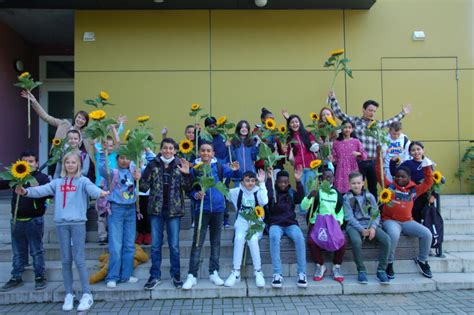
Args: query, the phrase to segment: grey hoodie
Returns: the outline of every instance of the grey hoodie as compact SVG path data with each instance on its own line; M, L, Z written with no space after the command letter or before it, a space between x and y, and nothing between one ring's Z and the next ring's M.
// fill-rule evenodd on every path
M76 224L84 224L87 220L86 211L87 213L88 200L88 196L97 199L102 191L86 177L82 176L80 177L67 177L55 179L49 183L41 186L27 188L27 193L26 197L33 198L39 198L47 196L54 196L55 211L54 216L54 220L57 225Z

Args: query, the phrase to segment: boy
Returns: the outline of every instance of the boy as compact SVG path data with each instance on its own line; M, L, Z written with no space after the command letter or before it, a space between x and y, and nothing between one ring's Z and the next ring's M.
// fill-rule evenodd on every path
M374 196L368 192L363 188L364 182L362 174L358 172L354 172L349 175L350 190L344 196L344 216L347 223L346 230L352 246L352 250L358 273L358 282L362 284L368 284L366 273L366 269L363 260L361 250L363 239L367 237L369 241L376 239L380 245L379 256L379 261L376 276L380 283L386 285L390 284L389 280L385 271L387 264L388 254L390 250L390 237L384 232L380 226L380 213L377 217L368 227L368 225L371 220L371 211L377 211L377 203Z
M234 224L235 234L234 239L233 270L223 285L230 287L235 285L235 283L240 282L240 268L243 256L245 243L247 242L251 254L255 272L256 287L265 287L265 282L263 274L261 270L261 264L260 251L258 242L263 234L258 232L252 235L251 240L246 240L246 236L247 232L250 227L250 223L240 214L246 211L254 211L256 206L264 207L268 202L267 191L265 185L265 174L263 170L259 170L258 175L250 171L245 172L239 187L231 189L229 193L230 197L230 201L234 204L235 209L237 209L237 218ZM258 179L258 187L256 184Z
M28 257L29 251L33 259L33 267L35 275L35 289L40 290L45 288L47 284L45 273L45 265L43 253L43 244L42 239L44 231L44 219L43 217L47 207L46 202L47 198L33 199L21 196L19 200L19 204L16 223L14 230L12 225L11 237L13 256L11 278L0 290L3 291L8 291L23 285L22 277ZM49 182L48 176L37 171L38 165L38 159L36 154L27 150L21 154L20 159L27 162L30 166L32 170L31 176L36 180L25 187L44 185ZM11 203L12 207L12 217L15 208L16 198L16 192L13 190ZM9 181L0 180L0 189L9 189Z
M410 143L410 141L406 135L402 133L402 123L399 121L395 121L390 124L389 131L389 135L386 137L390 144L386 145L384 144L382 148L384 153L384 173L391 182L393 179L390 172L390 160L399 158L401 162L397 163L400 164L406 160L410 159L409 151L408 150Z
M152 264L150 271L150 276L144 287L145 290L151 290L161 283L161 269L163 236L163 232L166 226L170 255L171 267L170 269L171 281L176 288L181 288L183 284L180 274L180 264L179 237L181 217L184 215L184 191L190 190L192 177L189 174L189 162L183 159L179 159L175 157L177 144L172 138L164 138L161 143L160 148L160 153L153 161L149 162L143 174L142 180L140 182L140 190L145 191L150 190L149 200L147 209L151 224L152 240L151 254Z
M297 264L297 286L307 288L306 269L306 254L305 239L296 219L295 205L301 203L304 196L304 188L301 182L302 168L297 168L294 175L296 183L296 191L290 187L290 181L288 172L284 170L279 171L276 176L275 188L272 185L273 170L269 168L266 184L268 192L268 197L270 201L266 217L266 221L269 227L270 249L273 273L272 287L277 288L281 288L283 283L281 259L280 256L280 245L282 236L285 235L292 239L295 245ZM276 202L273 198L273 189L276 190Z
M223 194L215 188L210 188L206 193L197 187L190 193L190 197L196 200L203 200L202 226L199 232L199 225L198 219L195 225L190 259L188 276L182 288L188 290L197 284L197 277L200 261L201 250L203 245L208 227L210 232L211 252L209 266L209 278L211 282L219 286L223 285L224 281L219 276L219 257L221 232L226 204ZM199 145L199 151L200 159L195 160L198 166L200 162L211 167L212 175L215 183L223 180L223 178L230 178L239 168L239 162L233 162L230 167L220 164L214 157L214 152L213 145L208 142L201 142ZM197 165L193 170L193 175L198 176L202 175ZM195 218L199 217L200 207L196 209ZM197 242L197 236L200 233L199 245Z
M81 134L78 130L72 129L67 132L66 136L68 143L68 151L76 152L80 156L82 168L81 166L81 175L86 176L88 175L90 166L90 158L87 152L79 150L82 144L82 138ZM62 161L57 161L55 171L53 178L55 179L61 177Z

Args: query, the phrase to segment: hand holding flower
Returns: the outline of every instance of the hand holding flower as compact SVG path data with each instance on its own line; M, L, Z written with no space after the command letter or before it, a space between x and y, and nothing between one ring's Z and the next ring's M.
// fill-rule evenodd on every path
M257 179L259 182L260 183L264 183L265 179L265 171L263 169L259 169L257 173Z

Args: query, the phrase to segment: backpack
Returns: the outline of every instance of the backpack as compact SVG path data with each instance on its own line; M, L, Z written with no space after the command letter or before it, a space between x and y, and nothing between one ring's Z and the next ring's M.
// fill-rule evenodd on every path
M432 239L431 248L440 248L443 241L444 235L444 226L443 219L437 209L434 205L427 204L422 211L422 219L421 223L431 231L432 235Z
M99 197L96 201L96 209L99 215L100 216L104 216L110 214L111 214L111 205L107 197ZM109 191L111 192L119 182L119 173L118 169L113 169L112 172L112 179L111 186Z
M319 207L321 203L321 195L318 191L318 195L317 196L319 201L317 209L314 209L314 202L311 206L311 210L307 212L306 217L306 222L309 227L310 223L310 220L313 215L314 211L316 211L316 213L319 213ZM335 211L335 214L338 214L343 208L342 206L340 209ZM341 229L344 226L345 222L344 223L342 227L341 225Z
M345 237L339 224L333 215L329 214L325 215L317 214L316 222L311 229L309 236L314 243L319 247L328 251L333 252L339 250L345 243Z

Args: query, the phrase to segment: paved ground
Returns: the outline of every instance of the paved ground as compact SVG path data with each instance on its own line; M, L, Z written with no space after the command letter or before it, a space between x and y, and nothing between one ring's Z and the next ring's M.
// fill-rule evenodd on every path
M193 300L149 300L122 302L97 302L87 314L184 314L188 315L197 314L284 314L292 315L297 314L394 314L474 314L474 290L456 290L454 291L438 291L407 294L344 295L331 296L254 298L197 299ZM23 315L36 314L65 314L61 309L61 304L56 303L28 304L6 305L0 306L0 314L19 314Z

